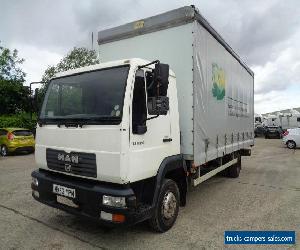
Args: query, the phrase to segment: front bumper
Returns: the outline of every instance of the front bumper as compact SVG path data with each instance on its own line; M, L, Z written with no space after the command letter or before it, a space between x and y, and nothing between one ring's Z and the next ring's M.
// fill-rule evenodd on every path
M126 197L126 200L132 200L134 193L132 189L128 186L103 183L96 181L63 175L44 170L37 170L32 172L32 177L38 178L38 186L35 186L32 182L31 186L33 191L32 195L34 199L49 206L65 211L72 214L95 220L103 224L111 226L132 225L147 219L151 217L152 213L152 208L147 205L128 205L127 208L122 208L110 207L102 205L102 196L105 195ZM71 188L76 190L76 198L73 200L77 207L70 206L57 202L57 194L52 193L53 184L57 184L66 187ZM125 216L125 222L114 222L109 220L101 219L100 215L101 211L112 214L120 214ZM38 196L36 195L36 191L38 192Z

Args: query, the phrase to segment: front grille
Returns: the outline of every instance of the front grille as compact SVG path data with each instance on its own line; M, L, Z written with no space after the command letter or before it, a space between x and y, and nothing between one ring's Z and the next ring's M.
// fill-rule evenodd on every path
M47 164L48 168L54 170L62 172L70 173L76 175L91 177L97 177L96 155L92 153L74 152L67 153L62 150L46 149L46 156Z

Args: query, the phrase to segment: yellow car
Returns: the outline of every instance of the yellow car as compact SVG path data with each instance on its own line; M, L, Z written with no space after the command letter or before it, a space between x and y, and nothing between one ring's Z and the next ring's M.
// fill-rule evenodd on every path
M21 152L25 151L30 152L34 152L35 146L35 142L33 134L30 130L21 128L0 128L0 152L2 156L6 156L10 153L17 152Z

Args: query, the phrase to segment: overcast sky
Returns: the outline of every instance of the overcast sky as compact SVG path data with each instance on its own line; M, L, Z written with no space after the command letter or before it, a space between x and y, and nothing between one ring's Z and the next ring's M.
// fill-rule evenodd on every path
M275 0L269 1L239 0L193 1L129 0L110 1L90 0L79 1L69 0L58 1L50 0L0 0L0 38L2 46L12 48L17 48L21 57L25 59L23 67L27 75L27 82L40 80L43 73L48 65L56 64L67 52L75 46L85 46L91 48L91 32L94 32L95 41L97 37L97 31L164 12L182 6L194 4L212 25L251 68L255 73L255 112L260 113L295 107L300 107L300 0Z

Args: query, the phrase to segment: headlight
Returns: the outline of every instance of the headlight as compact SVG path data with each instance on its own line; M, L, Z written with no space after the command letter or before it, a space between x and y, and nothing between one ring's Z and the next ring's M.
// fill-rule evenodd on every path
M33 177L32 176L32 181L33 185L38 186L39 183L37 178Z
M126 207L126 201L125 197L112 197L114 196L103 195L103 197L102 204L107 206L120 207Z

